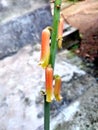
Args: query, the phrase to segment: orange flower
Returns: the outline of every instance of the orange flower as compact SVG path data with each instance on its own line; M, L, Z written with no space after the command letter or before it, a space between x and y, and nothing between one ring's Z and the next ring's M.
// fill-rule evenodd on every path
M59 22L58 31L58 36L62 36L63 34L64 21L65 20L61 17Z
M39 64L44 68L46 68L49 62L50 54L50 48L49 44L50 38L50 32L48 28L46 28L42 31L41 42L41 54L40 63Z
M58 47L61 48L62 48L62 40L63 32L64 24L64 20L61 16L59 23L58 30Z
M62 97L60 94L61 86L61 77L57 75L53 78L55 79L54 91L54 95L57 101L61 101Z
M46 100L47 102L51 102L53 97L53 70L51 66L48 66L45 70L45 74L46 88Z

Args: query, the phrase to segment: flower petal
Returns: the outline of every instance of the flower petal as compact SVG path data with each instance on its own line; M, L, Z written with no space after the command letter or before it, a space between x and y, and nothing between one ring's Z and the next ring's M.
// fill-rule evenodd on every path
M58 37L62 37L63 33L64 24L64 20L61 16L59 23L58 30Z
M62 40L63 32L64 24L64 20L61 16L58 28L58 47L61 48L62 48Z
M58 101L61 101L62 97L60 94L61 86L61 77L57 75L54 77L55 79L54 92L55 99Z
M51 68L50 66L46 68L45 71L46 87L46 100L47 102L51 102L53 98L53 71L52 66Z
M50 44L49 46L50 38L50 32L48 28L46 28L42 31L41 42L41 52L40 63L39 64L44 68L46 68L48 66L50 55Z

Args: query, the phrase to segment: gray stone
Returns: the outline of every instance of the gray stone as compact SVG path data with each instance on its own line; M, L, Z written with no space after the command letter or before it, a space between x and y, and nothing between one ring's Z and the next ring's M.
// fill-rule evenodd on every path
M32 45L36 43L40 42L40 37L42 29L46 27L47 26L51 25L52 19L51 13L50 10L50 6L48 5L29 13L28 13L25 15L17 18L8 22L7 23L0 26L0 59L4 58L6 56L11 55L15 53L22 47L27 44L32 44Z
M39 8L45 5L50 1L46 0L35 0L37 1L33 0L0 0L0 24L3 23L7 22L8 21L13 19L11 18L15 18L24 14L28 12L30 12L34 11L34 10Z
M0 60L0 125L1 130L5 129L6 130L43 130L43 120L44 122L43 115L44 110L43 107L43 97L40 93L41 90L44 89L44 81L45 83L44 75L44 71L38 64L40 57L40 44L38 44L34 46L28 45L20 49L17 54L14 55L10 57L5 58L2 60ZM61 93L63 97L63 100L59 103L54 100L51 104L51 113L50 130L93 130L98 128L98 85L93 77L87 74L87 73L80 69L81 67L82 62L80 58L65 50L65 51L59 53L56 58L55 69L55 74L61 75L62 79L62 89Z
M63 111L62 112L65 119L63 119L61 123L61 120L54 129L55 130L68 130L66 129L71 130L98 130L98 86L97 84L91 87L78 99L67 108L66 107L66 111ZM70 119L67 120L68 117L66 116L69 116L68 114L69 112L70 114L70 109L72 106L73 110L74 108L75 103L78 103L76 111L72 113L70 115ZM64 112L68 112L66 113Z
M63 97L63 100L59 103L53 103L54 106L56 104L55 110L52 110L55 115L56 116L52 117L51 126L51 130L98 130L98 83L97 83L95 78L86 73L84 75L80 75L76 73L74 73L74 75L72 77L69 81L66 81L66 80L62 82L62 88L61 93ZM65 51L59 54L59 59L64 61L64 58L69 64L69 62L74 65L76 64L77 66L81 68L81 64L83 64L79 58L71 53L68 53ZM65 71L67 71L67 69L65 66ZM86 70L85 67L84 70ZM82 68L83 70L83 67Z

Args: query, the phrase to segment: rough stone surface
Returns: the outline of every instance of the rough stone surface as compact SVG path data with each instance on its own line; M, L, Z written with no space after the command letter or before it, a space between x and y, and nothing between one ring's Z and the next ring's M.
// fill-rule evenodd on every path
M40 54L40 45L30 46L30 45L23 48L16 54L12 56L6 58L2 60L0 60L0 130L35 130L39 130L37 129L43 130L43 96L40 95L40 90L45 88L44 87L44 70L40 67L38 65ZM97 128L97 120L98 114L97 116L98 108L97 98L98 96L98 86L95 79L87 74L82 70L80 69L82 65L81 66L82 62L81 59L69 52L65 50L65 51L59 53L56 58L55 74L59 74L62 78L62 89L61 93L63 97L62 101L58 103L54 100L52 104L51 105L51 130L67 130L65 129L72 130L87 130L94 130L91 128Z
M29 12L34 11L34 10L39 8L45 5L50 1L46 0L35 0L37 1L33 0L0 0L0 24L3 23L8 22L6 21L13 20L11 19L22 15Z
M68 114L63 112L63 115L65 119L56 126L55 130L67 130L65 129L72 130L98 130L98 86L97 84L93 86L89 89L78 99L73 103L75 104L70 104L72 105L67 108L69 111L71 106L72 107L74 108L74 105L78 103L77 108L75 112L71 113L72 114L70 119L68 121L67 118Z
M14 5L17 11L19 9L20 13L22 9L23 12L23 6L26 6L27 12L23 16L21 12L20 15L21 15L19 18L15 12L12 13L18 17L14 18L11 15L11 20L7 22L0 24L0 59L4 58L6 56L11 55L15 53L22 47L27 44L34 44L40 42L40 37L42 29L46 27L47 26L51 25L52 19L51 11L50 8L49 4L45 5L44 6L45 2L42 2L40 6L40 4L38 4L40 1L36 1L36 2L30 0L29 3L28 1L22 2L24 1L18 1L18 0L14 2L11 1L11 5L8 6L10 10L10 7L11 6L11 8L14 8ZM30 12L28 9L29 4L31 4L32 5L31 10ZM4 14L5 13L1 11L0 14ZM36 9L32 7L36 7L38 9L34 10L34 9ZM3 0L0 2L2 3ZM6 0L4 1L8 2ZM7 11L8 10L4 11L7 12ZM38 5L36 5L37 3ZM20 5L17 5L18 4Z

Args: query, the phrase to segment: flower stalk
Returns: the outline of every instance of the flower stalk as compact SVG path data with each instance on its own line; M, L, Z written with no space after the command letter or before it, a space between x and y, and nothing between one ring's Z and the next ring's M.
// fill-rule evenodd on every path
M53 22L53 27L52 25L53 29L51 37L51 42L50 55L50 60L49 64L51 64L51 65L54 70L55 60L57 48L58 36L58 28L60 16L60 12L61 2L63 0L55 0L54 3L54 9Z
M63 25L63 20L60 20L60 13L61 1L63 0L54 0L54 8L53 23L52 27L48 27L46 28L42 31L41 42L41 55L39 64L45 69L45 87L46 89L44 93L44 130L50 130L50 102L51 104L53 97L53 93L57 101L60 101L61 99L60 91L61 85L61 78L58 76L57 75L54 79L53 73L54 75L55 58L56 58L57 47L60 47L61 49L62 43L61 45L62 41ZM53 87L53 81L55 78L55 87ZM51 45L49 45L50 41L50 36L51 38ZM59 42L59 46L58 44Z
M54 8L53 23L52 29L51 40L50 55L49 63L53 69L54 71L55 61L56 53L58 45L57 46L58 40L58 28L60 16L60 12L61 2L63 0L55 0L54 3ZM45 94L44 99L44 130L50 130L50 102L47 102L47 98Z

